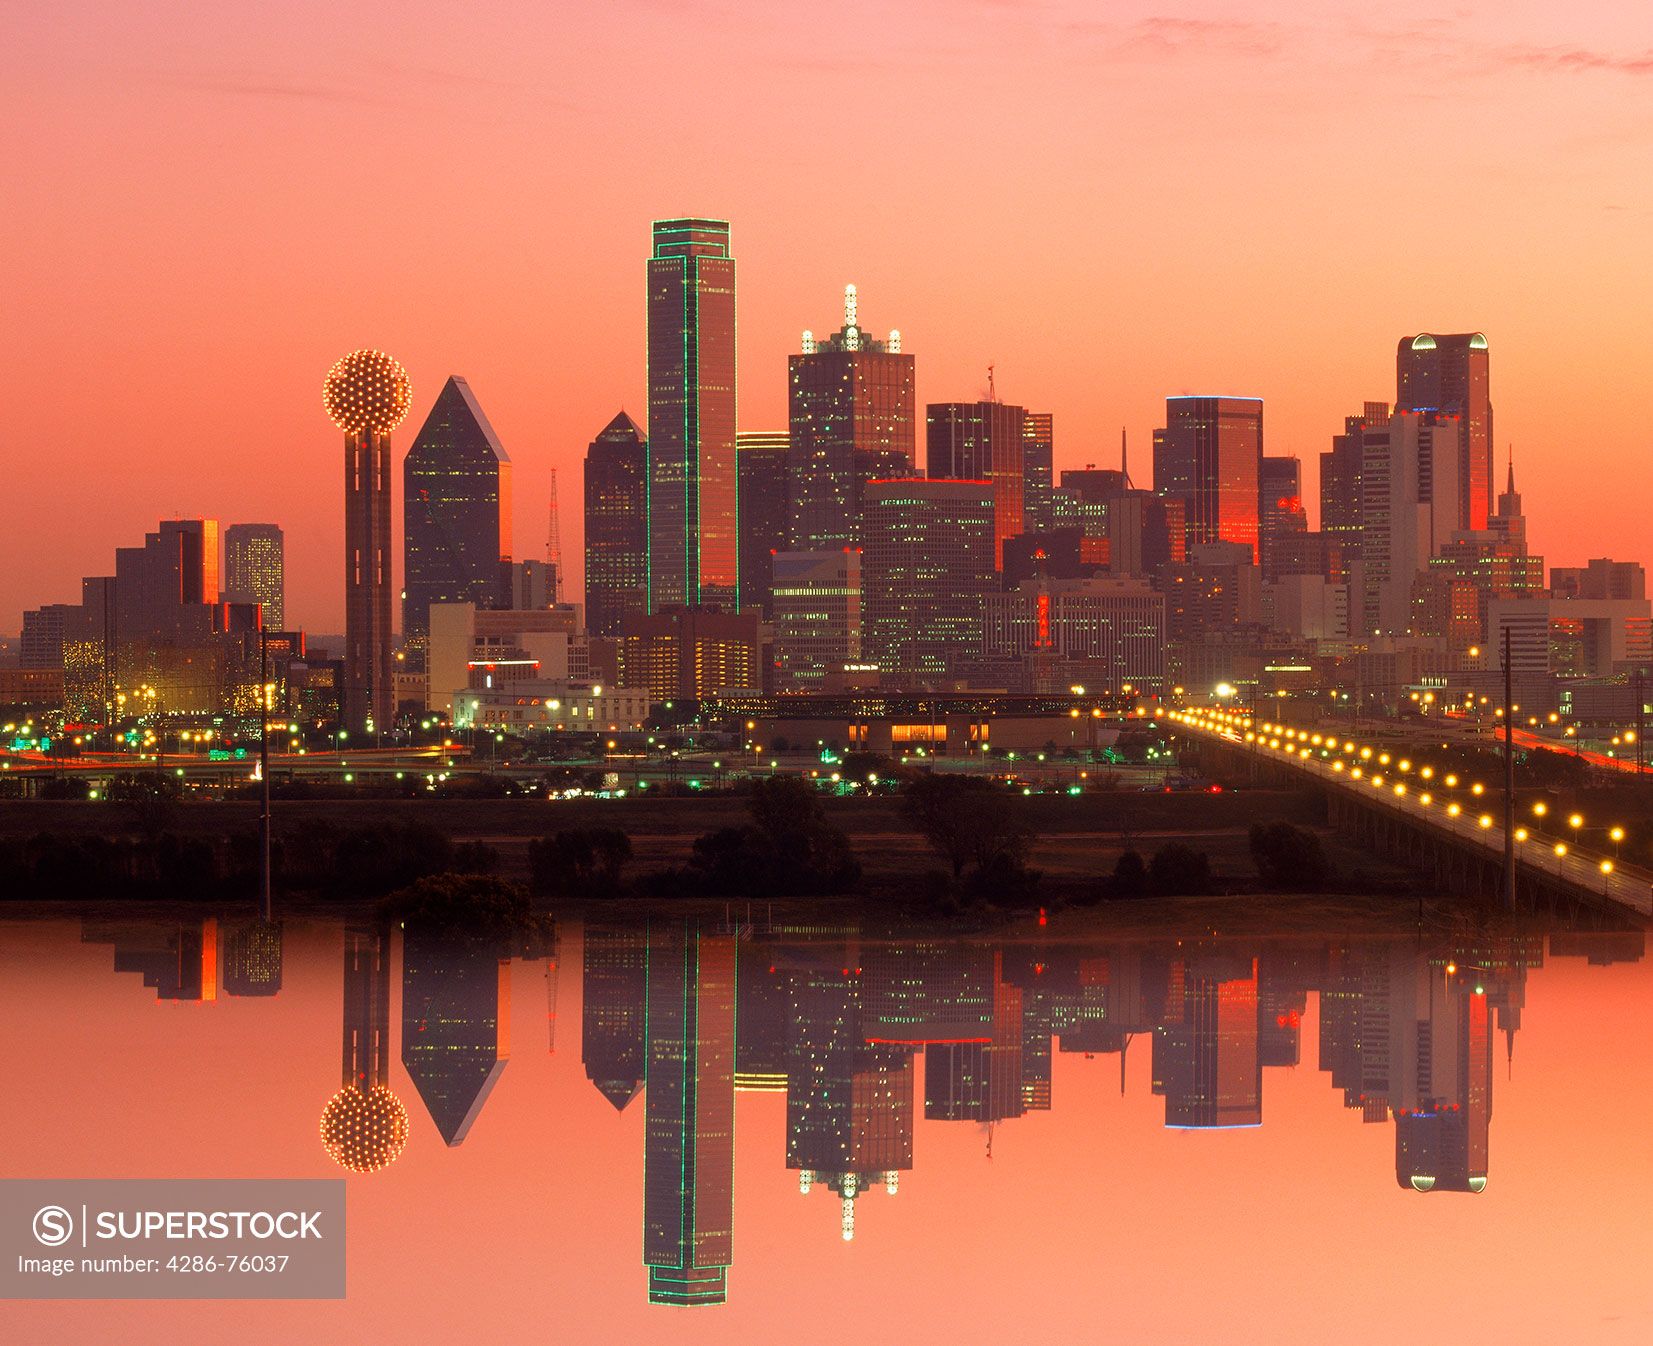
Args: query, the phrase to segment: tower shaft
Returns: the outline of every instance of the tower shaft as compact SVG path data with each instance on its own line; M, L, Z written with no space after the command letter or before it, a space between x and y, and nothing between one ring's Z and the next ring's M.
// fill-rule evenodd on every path
M388 435L368 429L345 436L345 534L346 640L342 710L345 723L352 731L387 731L393 722L395 706L392 674L390 480L390 443Z

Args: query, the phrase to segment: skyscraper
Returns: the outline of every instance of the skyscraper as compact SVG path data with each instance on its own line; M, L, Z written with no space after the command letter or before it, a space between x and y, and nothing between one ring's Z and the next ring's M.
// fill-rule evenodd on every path
M1048 412L1029 412L1024 415L1024 526L1029 530L1041 530L1050 526L1051 498L1055 482L1053 464L1053 414Z
M1282 538L1307 532L1306 512L1301 497L1300 461L1296 456L1265 457L1260 462L1259 513L1259 557L1264 580L1272 580L1277 574L1277 554Z
M1368 421L1363 428L1361 557L1363 581L1360 626L1362 633L1402 634L1410 630L1412 584L1458 528L1461 498L1461 417L1431 412L1397 411L1385 421Z
M732 1261L736 957L736 939L702 934L692 920L651 924L648 937L646 984L647 1058L645 1084L644 1259L649 1268L649 1302L684 1305L723 1303L728 1269Z
M861 659L862 573L860 549L845 548L827 551L776 553L773 559L774 689L778 691L821 691L830 677L843 672L846 664Z
M740 601L743 609L761 608L766 618L772 613L770 585L772 555L787 548L788 450L789 434L785 431L743 431L737 435Z
M805 331L802 352L789 357L789 547L797 551L822 551L860 544L861 488L869 479L911 475L915 432L914 359L901 352L900 333L892 330L886 340L877 339L859 325L857 290L846 286L843 327L821 340Z
M284 601L284 535L279 525L255 524L232 524L225 530L224 599L229 602L262 604L264 626L271 630L282 630L285 624Z
M1263 439L1263 403L1259 398L1183 396L1167 398L1166 426L1154 432L1154 487L1157 494L1184 500L1188 545L1218 540L1244 543L1252 548L1255 560L1259 539L1259 495Z
M995 401L969 403L930 404L927 408L927 476L940 479L989 481L993 488L993 569L1002 570L1004 540L1024 531L1025 409Z
M1320 530L1332 541L1350 546L1357 552L1362 527L1361 476L1363 461L1363 431L1366 423L1387 422L1390 407L1384 402L1366 402L1361 415L1345 417L1344 433L1333 436L1331 449L1320 454Z
M659 221L653 225L653 253L648 263L649 611L675 605L736 605L738 588L736 432L736 325L735 270L727 221L690 218Z
M124 547L116 549L117 635L122 642L153 641L170 635L193 634L203 621L210 624L209 610L218 602L221 584L219 523L211 519L164 519L139 547Z
M1493 410L1490 402L1488 341L1482 333L1424 334L1401 338L1397 347L1397 411L1438 411L1463 418L1457 475L1464 485L1455 528L1485 529L1493 508L1494 470Z
M324 405L332 422L345 433L345 535L346 645L344 661L343 718L352 729L390 729L395 708L392 672L390 482L390 433L406 415L411 395L407 376L399 364L381 351L361 349L342 357L333 367L324 383Z
M403 635L409 671L423 671L431 604L442 602L471 602L481 606L505 606L509 601L509 576L506 570L511 554L511 462L465 378L450 376L403 461L404 566Z
M908 479L870 482L865 492L863 570L865 609L863 653L883 670L921 680L945 673L959 661L977 656L981 647L983 596L995 587L994 484L986 481Z
M593 635L615 635L623 619L648 612L648 443L640 427L622 410L600 431L587 450L584 467L586 626Z

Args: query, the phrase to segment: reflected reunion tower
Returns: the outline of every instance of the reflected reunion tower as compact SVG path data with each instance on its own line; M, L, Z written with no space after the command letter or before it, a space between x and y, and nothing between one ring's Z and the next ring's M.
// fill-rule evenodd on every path
M330 370L324 385L324 406L329 417L345 434L346 644L342 695L344 720L353 730L389 730L395 709L392 670L390 488L390 433L407 414L411 395L409 380L400 364L380 350L360 349L341 358Z

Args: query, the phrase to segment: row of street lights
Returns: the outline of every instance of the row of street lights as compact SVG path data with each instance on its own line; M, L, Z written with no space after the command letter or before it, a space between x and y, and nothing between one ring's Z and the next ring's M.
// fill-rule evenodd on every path
M1430 764L1414 764L1409 758L1333 735L1253 719L1235 712L1197 709L1170 714L1182 723L1269 751L1277 751L1305 762L1316 758L1329 764L1330 770L1354 780L1366 779L1373 788L1381 788L1387 783L1381 768L1393 768L1395 774L1407 776L1454 791L1462 785L1456 773L1440 773ZM1576 843L1585 832L1600 830L1614 843L1616 857L1627 833L1621 825L1587 829L1584 815L1574 812L1565 820ZM1559 838L1549 845L1558 875L1573 847ZM1410 793L1418 807L1427 808L1436 802L1432 793L1427 789ZM1615 858L1602 857L1595 866L1606 880L1617 868ZM1409 790L1405 779L1387 781L1397 799L1408 796ZM1465 812L1461 804L1453 800L1445 805L1445 815L1456 821ZM1532 839L1527 827L1515 827L1511 835L1515 842L1525 843ZM1474 821L1480 829L1489 830L1495 825L1492 814L1482 813ZM1485 794L1484 784L1473 781L1465 787L1474 799ZM1534 817L1545 818L1550 808L1542 799L1533 804Z

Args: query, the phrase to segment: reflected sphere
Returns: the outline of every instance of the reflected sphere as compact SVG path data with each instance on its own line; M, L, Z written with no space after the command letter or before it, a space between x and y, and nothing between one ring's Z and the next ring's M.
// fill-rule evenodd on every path
M366 1173L383 1169L398 1158L406 1143L409 1131L408 1113L400 1100L386 1085L378 1085L366 1092L353 1085L346 1085L331 1098L323 1110L320 1125L322 1142L329 1156L342 1167L351 1172Z
M354 435L365 432L387 433L402 421L410 407L411 389L407 375L398 362L380 350L361 349L345 355L335 363L324 382L324 405L327 415L341 429Z

